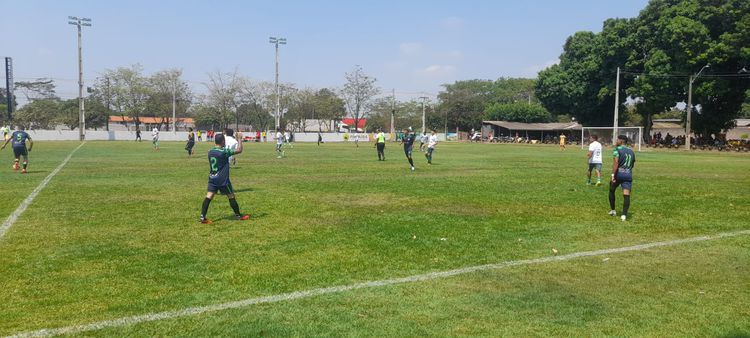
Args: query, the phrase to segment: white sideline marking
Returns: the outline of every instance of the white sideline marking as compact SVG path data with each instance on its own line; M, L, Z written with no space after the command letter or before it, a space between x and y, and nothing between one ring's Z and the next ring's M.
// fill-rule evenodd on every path
M52 178L65 166L72 156L85 142L77 147L63 160L61 164L52 171L21 203L18 207L4 222L0 228L0 240L4 236L9 229L23 213L28 207L39 193L43 190Z
M365 282L361 283L300 291L223 303L141 315L102 321L86 324L18 333L7 337L38 337L69 334L74 334L114 327L126 326L141 323L176 318L245 307L257 304L278 302L360 289L401 284L438 279L480 271L500 269L507 267L526 265L568 260L583 257L587 257L641 250L687 243L704 241L744 235L750 235L750 230L736 231L696 237L643 244L625 247L580 252L563 255L524 260L508 261L500 263L474 266L439 272L435 272L399 278Z

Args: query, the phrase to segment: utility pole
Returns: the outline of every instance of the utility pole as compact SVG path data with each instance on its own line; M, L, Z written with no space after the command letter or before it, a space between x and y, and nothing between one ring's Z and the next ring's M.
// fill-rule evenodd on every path
M276 101L275 124L277 131L280 124L280 98L279 75L279 45L285 45L287 42L286 38L269 37L269 42L275 45L275 83Z
M174 79L174 81L172 85L172 125L173 133L177 134L176 133L176 83L177 79Z
M419 98L423 99L422 100L422 130L424 134L426 131L426 119L425 108L426 100L429 98L425 96L423 96Z
M710 67L710 64L706 64L696 75L689 77L689 88L688 93L687 114L685 136L685 140L686 150L691 150L691 125L693 105L692 104L692 89L693 83L700 75L705 69Z
M615 93L615 97L614 118L613 126L612 145L616 144L616 140L618 136L619 116L619 104L620 82L620 67L617 67L616 89Z
M84 104L83 91L84 85L83 78L82 55L82 40L81 36L82 30L82 26L91 27L91 18L80 18L69 16L69 24L77 26L78 49L79 87L79 133L80 141L85 141L85 119Z
M395 123L394 125L395 119L395 101L396 103L395 94L395 89L396 88L392 89L392 109L391 113L390 132L391 136L395 141L395 138L393 138L395 134Z
M6 93L7 115L8 120L10 125L12 128L12 123L13 101L13 92L14 92L13 88L14 84L13 80L13 76L12 57L5 57L6 86Z

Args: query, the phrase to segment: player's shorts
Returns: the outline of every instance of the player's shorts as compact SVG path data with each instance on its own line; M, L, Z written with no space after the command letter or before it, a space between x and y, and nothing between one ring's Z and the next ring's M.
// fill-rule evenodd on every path
M26 156L28 155L28 152L26 147L24 146L19 146L17 147L13 147L14 155L15 157Z
M378 151L382 152L383 150L384 152L385 147L385 143L377 143L376 146Z
M621 187L625 190L632 190L632 181L623 181L616 179L615 182L611 182L612 189L617 189L618 186L623 186Z
M435 149L435 148L428 147L427 150L429 156L430 154L430 157Z
M221 193L222 194L226 195L234 193L233 187L232 186L231 181L227 181L227 185L220 186L213 184L209 179L207 191L209 192L216 193L217 191Z
M595 169L601 172L602 167L602 163L589 163L589 172L590 172Z
M404 152L407 157L411 157L413 150L413 146L405 146L404 148Z
M192 150L195 144L195 141L188 141L186 145L186 150Z
M282 145L281 143L277 143L276 146L276 151L281 151Z

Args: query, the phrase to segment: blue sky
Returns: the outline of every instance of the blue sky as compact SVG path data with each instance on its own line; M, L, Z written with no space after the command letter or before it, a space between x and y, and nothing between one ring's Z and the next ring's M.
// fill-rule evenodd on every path
M600 31L603 20L613 17L635 17L648 0L414 1L176 1L78 1L1 0L4 16L0 23L3 34L2 55L14 57L16 81L39 77L51 77L57 79L59 95L66 99L76 97L77 63L75 27L67 24L67 15L92 18L94 27L84 28L84 77L88 85L102 70L138 63L149 73L172 67L181 68L197 93L206 91L201 84L212 70L230 71L236 68L244 75L260 80L274 80L274 49L268 42L269 35L287 37L289 44L281 47L281 80L303 87L336 87L342 85L344 73L357 64L362 65L366 73L376 77L384 91L396 90L399 96L418 96L417 92L438 93L441 84L461 79L511 77L534 77L537 71L555 62L560 54L566 37L580 30Z

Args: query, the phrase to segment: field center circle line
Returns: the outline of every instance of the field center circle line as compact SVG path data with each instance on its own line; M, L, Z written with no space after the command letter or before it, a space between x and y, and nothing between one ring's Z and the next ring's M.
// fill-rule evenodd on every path
M11 338L32 337L41 337L68 334L75 334L109 328L133 325L141 323L185 317L231 309L247 307L252 305L293 300L327 294L331 294L354 290L434 280L481 271L502 269L508 267L563 261L579 258L638 251L654 248L665 247L688 243L699 242L745 235L750 235L750 229L708 235L649 243L623 247L579 252L563 255L521 260L507 261L499 263L480 265L403 277L306 290L214 304L161 312L151 313L71 326L17 333L7 337Z
M46 186L50 181L68 162L76 151L82 147L86 142L82 142L72 151L69 154L41 183L23 200L14 212L9 215L0 227L0 241L10 228L25 211L35 198Z

